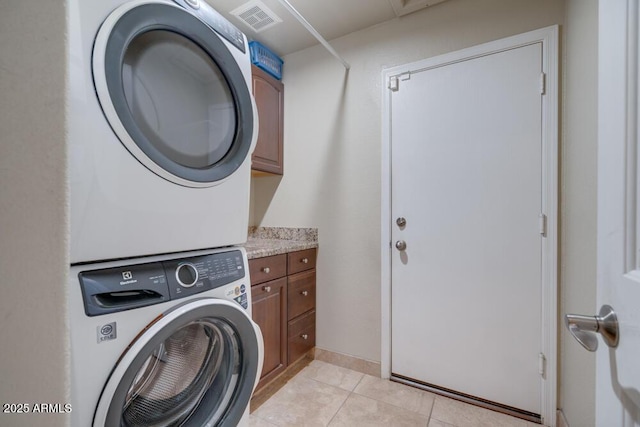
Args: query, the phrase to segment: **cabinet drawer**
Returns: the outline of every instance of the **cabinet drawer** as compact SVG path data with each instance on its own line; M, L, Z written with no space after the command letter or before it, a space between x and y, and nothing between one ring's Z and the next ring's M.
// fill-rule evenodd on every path
M260 299L265 298L275 293L280 292L284 289L284 293L286 294L287 284L287 279L284 277L267 282L264 282L259 284L253 285L251 288L252 301L254 302Z
M294 252L288 254L288 273L289 275L297 273L302 271L309 270L315 268L316 264L316 248Z
M286 271L287 255L283 254L279 255L253 259L249 260L249 268L252 285L258 284L267 281L286 276Z
M289 312L288 319L291 320L305 312L315 308L316 300L315 290L316 280L316 274L315 270L311 270L288 277L288 310Z
M315 346L315 310L314 310L289 323L288 354L289 363L293 363Z

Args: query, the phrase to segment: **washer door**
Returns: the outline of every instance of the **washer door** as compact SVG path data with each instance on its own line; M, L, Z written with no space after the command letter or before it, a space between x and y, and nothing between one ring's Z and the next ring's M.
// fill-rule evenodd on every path
M160 317L140 334L123 355L114 369L101 395L94 419L94 427L155 426L237 426L248 405L260 367L259 336L252 321L242 309L232 302L210 298L189 301L174 308Z
M237 29L230 38L235 44L227 43L207 24L184 8L165 2L136 1L124 4L111 13L99 30L93 49L93 72L97 95L106 117L115 133L131 154L154 173L174 183L191 187L211 186L232 174L243 162L248 155L254 136L254 103L245 77L238 64L238 58L250 62L244 50L244 36ZM197 12L206 17L204 5ZM218 14L209 7L207 14ZM229 32L232 26L224 25Z

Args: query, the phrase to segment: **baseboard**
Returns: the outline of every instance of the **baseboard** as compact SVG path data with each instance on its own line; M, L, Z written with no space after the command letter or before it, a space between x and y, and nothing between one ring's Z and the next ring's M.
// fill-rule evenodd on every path
M323 349L316 347L315 352L314 359L318 360L349 369L369 375L379 377L381 376L381 363L370 361L352 356Z
M556 427L569 427L569 424L562 410L559 409L557 412L557 418Z

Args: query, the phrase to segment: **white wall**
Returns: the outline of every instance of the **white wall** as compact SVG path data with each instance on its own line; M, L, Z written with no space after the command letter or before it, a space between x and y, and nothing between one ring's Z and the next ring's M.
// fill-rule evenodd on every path
M68 268L67 243L67 206L65 120L65 0L51 0L37 3L8 1L0 2L0 281L0 403L39 403L64 404L69 402L68 330L66 319L66 277ZM70 418L64 414L9 415L0 412L0 426L67 426Z
M554 24L561 24L563 37L563 80L561 162L561 310L591 313L595 308L595 111L597 30L594 26L596 0L467 0L450 0L417 13L348 35L331 42L352 66L349 73L319 45L284 57L285 109L285 174L283 178L253 178L253 224L268 226L319 227L317 347L380 362L380 303L381 71L386 68L456 50ZM594 365L590 355L581 353L563 330L560 334L562 351L559 402L573 426L593 426Z

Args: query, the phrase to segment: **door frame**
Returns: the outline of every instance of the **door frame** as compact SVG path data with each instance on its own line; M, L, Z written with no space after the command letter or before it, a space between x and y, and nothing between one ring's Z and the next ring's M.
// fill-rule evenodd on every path
M558 111L559 26L555 25L430 58L382 70L382 97L383 101L382 118L381 244L381 378L391 378L391 262L392 258L391 221L391 101L392 91L389 86L394 78L397 85L402 86L403 74L422 71L484 56L536 43L542 43L542 67L545 77L541 82L541 88L544 92L542 103L542 211L546 216L546 237L542 243L542 279L541 290L542 346L541 351L544 355L544 373L541 390L541 416L544 424L552 427L556 426L557 394L558 263L558 193L559 153L558 138L559 132Z

